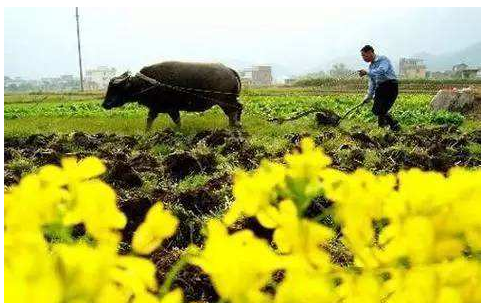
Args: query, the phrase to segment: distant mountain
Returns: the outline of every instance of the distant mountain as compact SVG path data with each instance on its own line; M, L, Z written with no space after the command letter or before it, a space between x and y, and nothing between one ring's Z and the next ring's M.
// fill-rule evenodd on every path
M414 54L408 57L423 59L428 71L440 71L451 70L454 65L464 63L471 67L481 67L481 43L479 42L468 46L457 51L438 54L433 54L426 52L421 52ZM321 64L312 67L308 66L302 66L286 64L280 64L273 62L264 64L272 66L272 70L273 78L278 80L294 76L300 76L312 73L316 73L322 71L328 72L332 68L334 64L343 63L348 68L352 70L367 68L367 64L362 61L358 53L347 56L342 56L327 60L320 60ZM229 66L238 70L255 65L259 65L260 62L252 62L233 59L224 59L219 61ZM396 71L398 72L400 56L389 56Z
M451 70L453 66L457 64L464 63L471 67L481 67L481 43L479 42L464 48L458 51L448 53L444 53L437 55L430 54L425 52L414 54L413 57L423 59L426 65L428 70L433 71L438 71Z

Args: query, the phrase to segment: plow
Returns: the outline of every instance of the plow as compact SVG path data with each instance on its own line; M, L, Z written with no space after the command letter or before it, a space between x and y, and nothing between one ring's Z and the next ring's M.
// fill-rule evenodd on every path
M332 110L323 108L313 109L308 110L296 113L291 116L287 117L274 117L268 118L268 121L281 124L285 122L292 121L296 120L311 114L315 114L316 123L320 126L332 126L336 127L351 114L362 107L366 103L362 102L351 108L345 113L340 116ZM355 71L338 78L334 79L335 83L340 82L358 73L358 71Z

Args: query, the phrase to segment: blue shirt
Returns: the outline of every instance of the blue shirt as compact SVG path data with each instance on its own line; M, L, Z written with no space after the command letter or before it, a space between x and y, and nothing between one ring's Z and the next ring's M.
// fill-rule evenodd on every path
M394 70L392 65L390 61L387 57L381 55L377 55L374 60L370 63L368 71L369 81L369 85L367 97L371 98L375 95L375 90L379 84L384 82L388 80L396 80L397 78Z

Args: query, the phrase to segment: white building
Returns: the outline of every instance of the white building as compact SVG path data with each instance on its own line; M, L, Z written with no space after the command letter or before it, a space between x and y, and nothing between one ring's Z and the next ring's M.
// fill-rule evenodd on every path
M99 66L98 68L94 69L87 70L84 82L85 89L90 90L105 90L108 86L110 79L114 77L116 72L116 68L110 68L106 66Z
M399 67L399 71L400 77L405 78L425 78L426 76L426 64L425 66L422 59L412 58L400 58Z
M248 85L263 86L268 86L273 84L272 70L271 66L263 65L258 66L253 66L249 68L245 68L244 70L240 72L240 75L242 82Z

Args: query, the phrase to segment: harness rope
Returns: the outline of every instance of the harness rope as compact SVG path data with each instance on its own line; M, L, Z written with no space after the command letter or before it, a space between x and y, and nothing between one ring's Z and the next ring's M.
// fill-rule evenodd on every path
M145 93L153 89L161 87L165 87L175 91L195 96L198 98L210 101L216 103L214 104L222 105L238 109L242 106L230 103L213 98L200 95L194 92L206 93L211 94L217 94L228 95L239 96L239 92L235 93L225 92L212 90L208 90L193 88L185 87L163 83L155 79L149 77L139 72L135 76L151 84L151 86L139 92L134 94L133 96L137 96Z

